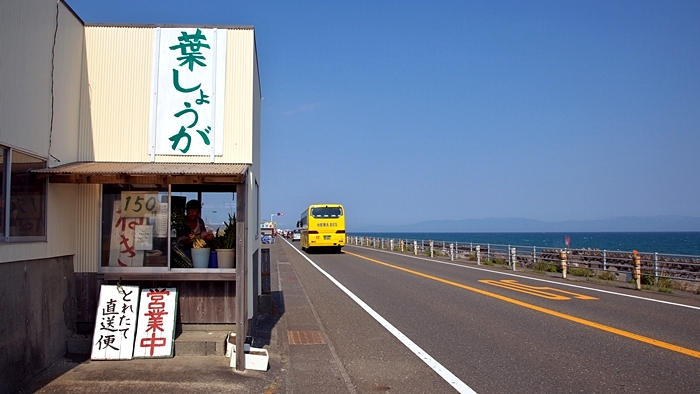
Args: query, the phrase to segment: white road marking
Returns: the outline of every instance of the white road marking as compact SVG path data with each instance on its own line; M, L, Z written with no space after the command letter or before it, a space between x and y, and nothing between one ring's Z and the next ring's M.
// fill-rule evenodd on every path
M385 319L363 301L315 263L306 255L296 248L293 248L315 268L347 295L380 324L410 350L454 388L460 393L472 393L476 394L476 392L458 378L428 354Z

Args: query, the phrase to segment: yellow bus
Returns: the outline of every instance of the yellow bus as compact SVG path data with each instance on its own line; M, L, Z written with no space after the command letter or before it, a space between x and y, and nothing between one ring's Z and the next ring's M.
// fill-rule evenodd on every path
M338 253L345 244L346 239L345 228L345 216L344 207L339 204L316 204L310 206L301 213L301 217L297 225L301 231L301 236L300 243L302 250L308 250L312 248L331 248Z

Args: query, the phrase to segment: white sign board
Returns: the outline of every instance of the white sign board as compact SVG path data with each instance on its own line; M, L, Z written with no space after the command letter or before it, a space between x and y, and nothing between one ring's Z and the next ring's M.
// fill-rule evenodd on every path
M133 355L136 358L173 357L175 326L177 310L177 288L153 288L151 289L142 289L138 320L138 325Z
M170 213L168 207L168 203L160 203L158 209L156 218L155 231L157 238L163 238L167 237L168 233L168 225L170 221Z
M124 217L121 208L121 201L118 200L114 202L112 221L109 266L129 267L134 266L143 266L144 253L143 250L137 250L135 246L135 227L146 224L146 218L142 217L134 218Z
M135 226L134 233L135 234L134 239L135 250L140 250L149 251L153 249L153 226L149 225L141 225L139 226Z
M180 28L158 28L155 37L153 75L153 87L151 109L151 153L158 155L223 155L223 132L227 29L202 29L194 27L182 27Z
M137 312L139 297L139 286L124 286L102 285L100 295L93 337L93 343L91 355L91 360L116 360L131 359L133 354Z

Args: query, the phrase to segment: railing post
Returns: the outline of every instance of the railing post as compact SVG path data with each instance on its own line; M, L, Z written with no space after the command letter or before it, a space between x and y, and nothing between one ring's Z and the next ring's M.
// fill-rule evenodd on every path
M451 243L450 246L450 260L453 261L454 261L454 244Z
M487 257L486 255L487 260L490 260L491 259L490 244L487 244Z
M560 250L560 262L562 270L562 278L566 280L567 274L567 254L565 250Z
M430 250L430 257L432 258L434 254L434 244L432 240L431 239L429 244Z
M633 272L633 278L634 278L636 282L635 287L637 290L641 290L641 258L636 250L632 251L633 257L633 261L634 265Z
M516 248L512 248L511 250L512 262L512 270L515 271L516 271Z
M537 263L536 246L533 246L533 265L535 265Z
M603 268L606 272L607 271L607 267L606 254L606 250L603 250Z
M481 258L480 245L478 245L477 244L476 249L477 265L481 265Z
M659 275L658 270L658 254L656 251L654 254L654 270L655 282L655 286L658 286Z
M418 250L417 241L414 240L413 245L414 243L414 255L417 255L418 254Z

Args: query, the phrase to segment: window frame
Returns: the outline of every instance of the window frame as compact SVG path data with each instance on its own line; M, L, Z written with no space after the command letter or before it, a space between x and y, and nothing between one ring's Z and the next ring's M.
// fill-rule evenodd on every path
M12 175L13 153L18 153L38 160L43 162L43 169L47 166L47 159L38 155L6 145L0 145L0 148L3 152L3 159L2 166L3 170L2 177L0 184L3 193L4 217L1 218L2 233L0 236L0 243L6 244L15 243L38 242L47 242L48 236L48 209L49 187L48 179L44 179L41 211L43 223L43 235L10 235L12 191Z

